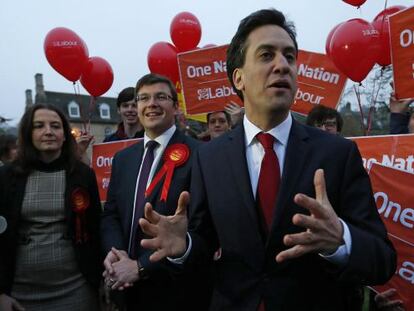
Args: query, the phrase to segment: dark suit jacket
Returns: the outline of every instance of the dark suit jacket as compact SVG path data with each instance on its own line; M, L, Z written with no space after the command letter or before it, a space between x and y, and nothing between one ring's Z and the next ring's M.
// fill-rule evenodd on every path
M142 310L192 310L191 303L202 300L206 303L207 280L203 280L203 274L196 278L181 272L177 275L172 270L174 265L165 260L161 262L153 263L148 260L152 252L138 246L138 259L144 267L149 278L145 280L140 280L134 284L134 288L129 293L127 299L136 301L136 306ZM111 178L101 224L103 249L106 255L112 247L127 251L128 247L134 203L134 197L137 178L144 151L143 140L117 153L113 160ZM178 143L186 144L190 150L190 157L186 163L176 168L174 173L166 202L159 202L160 195L164 178L158 185L147 199L158 213L165 215L173 215L176 209L179 195L182 191L189 190L192 163L198 142L186 136L177 130L169 141L168 146ZM145 237L138 226L138 232L140 240ZM161 159L154 175L159 171L163 164ZM141 205L139 218L143 217L143 207Z
M263 237L250 182L245 153L245 138L243 126L200 147L195 160L192 175L189 231L194 243L188 261L188 265L211 258L211 254L220 246L222 250L222 258L215 264L216 273L211 310L244 310L255 311L262 298L270 311L286 310L336 310L355 310L350 301L354 288L361 284L382 284L391 277L396 267L396 255L377 212L368 176L363 167L360 155L356 146L353 142L314 128L305 126L293 121L286 151L282 180L272 225L268 238ZM305 230L292 224L292 216L297 213L307 214L307 210L295 204L292 197L299 192L315 197L313 181L315 171L319 168L324 168L329 200L339 217L348 224L352 238L352 251L346 266L340 269L317 254L311 254L279 264L275 260L275 256L285 248L282 239L285 234L300 232Z
M67 220L67 227L66 238L72 239L77 261L81 272L89 283L98 288L101 279L102 267L102 260L100 251L99 224L101 209L96 179L94 172L86 165L79 161L72 171L66 173L65 206L65 212ZM11 288L13 283L15 268L17 246L19 237L18 233L21 215L20 214L25 193L27 176L17 173L13 165L7 165L0 168L0 215L4 216L8 223L7 231L0 235L0 247L1 251L0 260L0 293L4 292L10 294ZM90 239L81 243L76 243L75 238L75 230L76 216L71 203L71 193L78 188L84 189L89 193L90 203L89 207L85 213L85 229ZM51 171L65 168L58 158L52 165L43 165L42 171Z

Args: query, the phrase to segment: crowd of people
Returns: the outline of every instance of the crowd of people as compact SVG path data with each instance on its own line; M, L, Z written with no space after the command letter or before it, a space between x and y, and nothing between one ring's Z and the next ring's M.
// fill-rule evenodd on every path
M396 311L404 309L402 301L394 299L395 289L367 298L366 287L385 283L393 276L396 266L396 253L377 211L368 177L355 143L340 136L343 120L335 109L317 106L310 112L305 125L295 121L290 111L297 89L296 61L298 50L294 25L280 11L270 9L254 12L242 20L227 52L227 74L232 85L245 107L230 103L221 111L207 113L207 131L197 136L176 120L179 113L177 94L172 81L158 74L147 74L140 78L134 87L127 87L118 94L117 105L121 120L116 132L105 138L104 142L141 138L139 142L118 152L113 159L111 176L106 203L101 208L95 174L90 167L86 150L93 141L91 133L84 133L75 140L65 115L55 107L47 104L36 104L26 111L20 122L18 137L0 136L0 213L7 221L7 229L0 237L0 310L98 310L103 307L98 288L104 288L111 304L118 310L244 310L248 311L311 310L362 310L365 301L371 297L370 310ZM409 116L409 101L400 101L391 96L391 133L413 133L414 119Z

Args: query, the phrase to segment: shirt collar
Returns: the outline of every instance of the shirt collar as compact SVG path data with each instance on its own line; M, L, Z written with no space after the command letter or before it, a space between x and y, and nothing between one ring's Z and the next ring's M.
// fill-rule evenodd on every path
M290 111L287 118L281 123L275 127L270 130L265 132L270 134L282 145L286 146L292 124L292 119ZM259 128L249 120L246 115L244 115L243 124L245 132L245 139L246 147L252 144L253 140L259 132L263 131Z
M176 126L174 125L172 125L169 129L165 131L165 132L154 139L153 140L157 142L161 146L164 148L168 145L168 143L176 130ZM144 135L144 147L146 146L148 141L152 140L152 139L148 137L146 133Z

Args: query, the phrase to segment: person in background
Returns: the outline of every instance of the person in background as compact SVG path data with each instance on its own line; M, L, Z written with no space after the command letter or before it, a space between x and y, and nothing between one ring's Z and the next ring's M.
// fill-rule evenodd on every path
M242 107L236 103L232 101L229 102L231 103L226 104L224 108L226 108L224 110L230 115L231 119L232 128L233 128L241 124L243 119L244 113L244 107Z
M144 136L144 129L138 118L137 105L134 96L134 87L127 87L120 92L118 96L117 101L118 112L121 117L121 122L118 126L118 129L112 134L106 137L103 142L107 142L116 141L135 138L140 138Z
M117 98L117 108L119 115L120 113L121 120L116 131L104 138L103 142L110 142L143 137L144 130L138 118L136 103L134 97L134 87L127 87L120 92ZM94 142L94 137L89 133L82 133L81 136L76 139L78 148L79 157L85 164L89 164L90 160L87 155L87 150L90 144Z
M397 100L393 91L390 98L390 134L403 134L414 133L414 114L412 110L409 106L414 100L414 99L405 99ZM394 83L391 83L392 88Z
M27 110L20 121L18 141L18 152L16 160L0 168L0 213L7 221L7 229L0 237L0 310L5 311L17 310L46 311L98 310L98 288L101 277L101 266L99 227L101 210L95 174L90 168L77 159L76 144L70 130L70 126L63 113L53 105L35 104Z
M306 120L307 125L319 128L327 132L334 134L338 134L341 132L343 124L343 120L340 114L337 110L321 105L315 105L309 113Z
M231 118L229 114L225 111L214 111L207 114L207 131L199 135L199 139L203 141L209 141L220 136L230 130L231 130Z
M0 136L0 166L5 165L3 164L11 162L16 158L17 152L17 137L13 135L9 134L3 134L1 135Z

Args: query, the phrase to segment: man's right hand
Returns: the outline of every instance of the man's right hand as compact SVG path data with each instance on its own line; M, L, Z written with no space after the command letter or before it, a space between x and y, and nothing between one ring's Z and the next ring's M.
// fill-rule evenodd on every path
M149 257L151 261L155 262L167 257L180 257L185 253L187 248L186 237L188 223L187 216L187 207L190 201L190 196L188 192L184 191L180 195L178 202L178 206L174 215L170 216L165 216L154 211L150 203L145 204L145 218L139 219L139 223L144 233L152 237L151 239L143 239L141 242L142 247L156 251Z
M24 311L25 309L13 298L5 294L0 294L0 310L3 311Z

